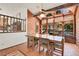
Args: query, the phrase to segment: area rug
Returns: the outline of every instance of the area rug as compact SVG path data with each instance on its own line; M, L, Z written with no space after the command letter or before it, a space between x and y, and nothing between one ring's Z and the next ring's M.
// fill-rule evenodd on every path
M10 53L5 56L24 56L24 54L17 50L15 51Z

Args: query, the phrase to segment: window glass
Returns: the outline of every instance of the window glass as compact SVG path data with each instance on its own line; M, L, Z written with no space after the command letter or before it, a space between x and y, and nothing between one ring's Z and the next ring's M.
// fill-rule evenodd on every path
M26 20L24 19L22 19L14 17L2 15L0 15L0 32L5 32L3 33L8 32L6 33L13 32L25 32L26 30Z

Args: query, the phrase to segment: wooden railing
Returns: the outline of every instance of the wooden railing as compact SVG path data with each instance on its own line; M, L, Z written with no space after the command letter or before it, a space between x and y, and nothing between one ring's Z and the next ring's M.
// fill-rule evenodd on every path
M5 33L18 32L25 32L26 30L26 19L23 19L15 17L4 15L0 14L0 31L1 33Z

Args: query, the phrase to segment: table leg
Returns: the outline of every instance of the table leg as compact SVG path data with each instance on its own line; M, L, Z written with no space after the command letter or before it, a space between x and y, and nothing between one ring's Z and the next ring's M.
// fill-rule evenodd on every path
M27 39L27 48L29 48L29 36Z
M40 39L38 42L38 51L40 55Z

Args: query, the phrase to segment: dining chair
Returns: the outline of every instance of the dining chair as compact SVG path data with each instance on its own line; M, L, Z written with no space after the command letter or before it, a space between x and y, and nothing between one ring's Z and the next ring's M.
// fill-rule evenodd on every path
M46 54L49 56L53 56L54 44L55 43L49 40L48 45L48 49Z
M49 40L50 39L42 39L42 43L43 51L44 52L46 56L53 56L54 44L54 42Z
M54 47L53 54L59 56L63 56L64 54L64 41L63 38L61 42L54 42Z
M48 55L46 53L48 49L48 40L43 38L41 38L40 47L40 53L43 52L43 56Z
M37 48L38 47L38 43L39 39L36 37L34 37L34 48Z
M38 52L40 53L39 54L43 53L43 56L46 55L47 47L47 40L42 38L41 39L41 41L40 39L40 38L34 37L34 51ZM40 51L39 51L39 47L40 47ZM39 43L38 44L39 41L41 42ZM40 46L38 45L40 44Z
M48 39L43 39L42 41L42 45L44 49L44 52L46 56L51 56L52 54L52 45L51 47L52 42L51 44Z

